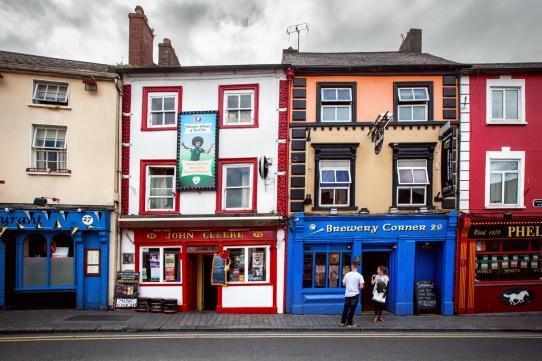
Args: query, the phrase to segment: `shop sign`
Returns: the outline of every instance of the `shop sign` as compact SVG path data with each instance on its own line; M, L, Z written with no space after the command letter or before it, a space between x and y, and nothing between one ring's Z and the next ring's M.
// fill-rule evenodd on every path
M390 122L391 122L393 118L391 114L390 116L388 111L383 114L379 114L376 119L369 128L368 136L370 136L372 141L374 144L374 148L375 154L379 154L382 148L384 141L384 136L385 130Z
M106 223L108 218L103 211L86 211L80 212L74 211L52 210L48 209L42 210L11 210L6 210L0 211L0 232L7 230L32 230L36 229L43 230L68 230L72 231L83 230L106 230Z
M442 148L441 155L441 172L442 196L444 197L453 196L455 191L455 183L454 179L455 171L455 141L454 137L455 129L454 127L449 127L442 136L441 144Z
M246 240L269 239L273 237L272 232L270 231L238 231L234 230L228 231L203 231L165 230L163 231L145 231L145 239L155 241L166 241L189 240Z
M510 306L515 306L526 305L532 302L535 298L535 294L533 290L527 288L521 287L515 288L509 288L503 291L500 296L500 301L504 304Z
M182 190L212 190L216 189L216 175L218 138L217 125L217 111L201 111L197 112L180 112L178 124L177 179L177 189Z
M541 208L542 206L542 199L534 199L533 202L533 207L537 208Z
M483 224L481 225L471 224L468 234L468 238L542 238L542 222L531 222L531 224Z
M435 283L430 280L423 280L415 283L415 314L426 313L438 313L438 308L436 292Z

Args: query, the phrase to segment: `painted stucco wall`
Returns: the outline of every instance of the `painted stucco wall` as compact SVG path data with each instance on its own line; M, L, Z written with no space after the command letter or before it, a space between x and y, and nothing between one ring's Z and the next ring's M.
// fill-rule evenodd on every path
M540 208L533 208L533 199L542 199L542 149L540 145L540 136L542 132L542 75L524 74L513 74L510 79L525 79L525 112L527 124L523 125L487 125L486 120L486 85L488 79L499 79L499 75L487 75L482 74L469 76L470 112L470 179L469 184L470 212L475 213L485 212L502 214L504 209L485 209L485 191L486 151L501 151L501 147L510 147L510 151L525 151L524 202L525 207L520 209L514 207L513 212L518 214L540 212Z
M113 206L115 198L115 165L117 108L118 100L117 91L112 81L98 81L98 91L86 91L80 78L67 78L37 75L10 73L3 71L0 81L0 107L2 114L0 118L0 179L6 182L0 186L0 203L32 203L35 197L43 196L59 198L59 204L74 205L100 205ZM25 170L32 167L32 142L34 125L67 126L67 168L72 171L70 175L39 175L31 174ZM69 107L55 109L32 105L33 80L43 80L69 83Z

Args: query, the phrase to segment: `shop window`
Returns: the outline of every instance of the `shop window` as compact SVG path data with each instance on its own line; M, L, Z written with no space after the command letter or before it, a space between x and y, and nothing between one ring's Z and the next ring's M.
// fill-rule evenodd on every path
M542 251L540 247L540 240L518 239L506 239L504 240L485 240L477 241L476 246L476 280L481 281L533 280L539 280L542 276Z
M217 197L217 209L226 212L254 212L256 209L256 159L248 159L244 160L240 159L233 159L231 160L219 160L219 167L220 171L219 176L219 197Z
M525 152L521 151L510 151L509 148L505 148L500 152L486 152L486 182L485 186L486 198L486 208L514 208L523 207L524 201L523 197Z
M269 247L228 247L229 255L231 262L227 277L228 283L242 283L265 282L269 282L269 277L268 273L269 265Z
M44 81L34 81L34 88L32 100L32 104L42 104L55 105L68 106L68 83L63 83Z
M394 97L395 119L399 122L421 122L431 120L433 119L432 83L424 82L416 82L412 83L394 83Z
M67 152L66 129L65 127L34 126L34 130L32 146L32 159L33 167L39 170L45 170L54 172L67 169Z
M142 113L142 130L176 130L178 115L181 111L181 105L182 87L144 87L143 90Z
M141 247L140 274L141 283L177 283L181 282L181 252L180 248L152 247L153 248Z
M73 241L69 235L65 234L58 234L49 241L40 234L31 234L24 240L23 249L23 271L22 286L25 288L41 288L72 287L74 283Z
M356 87L355 83L317 83L317 121L322 122L350 122L355 121L355 93Z
M487 79L486 120L488 124L526 124L525 113L525 79Z
M246 84L242 85L229 85L219 86L219 108L220 124L221 128L258 127L258 105L259 101L258 97L259 89L259 84Z
M339 288L343 287L342 282L344 275L350 271L352 253L349 251L309 251L304 252L303 281L303 288Z

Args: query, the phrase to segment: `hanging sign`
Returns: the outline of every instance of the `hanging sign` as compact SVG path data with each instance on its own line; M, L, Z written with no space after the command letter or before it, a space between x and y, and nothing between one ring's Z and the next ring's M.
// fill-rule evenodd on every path
M441 143L442 150L441 151L441 178L442 196L444 197L453 196L455 191L454 179L455 171L455 150L454 127L450 126L447 130L445 130L442 136Z
M177 189L182 190L212 190L216 189L216 165L218 139L217 124L217 111L202 111L200 112L181 112L179 116L178 127L177 176Z
M392 117L387 110L386 113L379 114L376 119L369 128L368 136L371 136L371 139L374 144L375 150L375 154L379 154L382 148L384 140L384 133L386 128L390 121L394 118Z

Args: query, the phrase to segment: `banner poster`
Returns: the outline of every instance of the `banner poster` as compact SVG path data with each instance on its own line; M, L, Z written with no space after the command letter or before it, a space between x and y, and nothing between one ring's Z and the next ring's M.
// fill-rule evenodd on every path
M150 260L149 258L150 266L150 273L151 281L159 281L160 279L160 269L161 271L159 253L158 251L154 252L149 252Z
M175 254L170 253L166 253L165 256L165 260L164 264L165 270L165 281L175 281Z
M181 112L179 116L177 163L177 188L180 190L212 190L216 189L216 163L218 141L217 122L217 111L201 111L199 112Z

